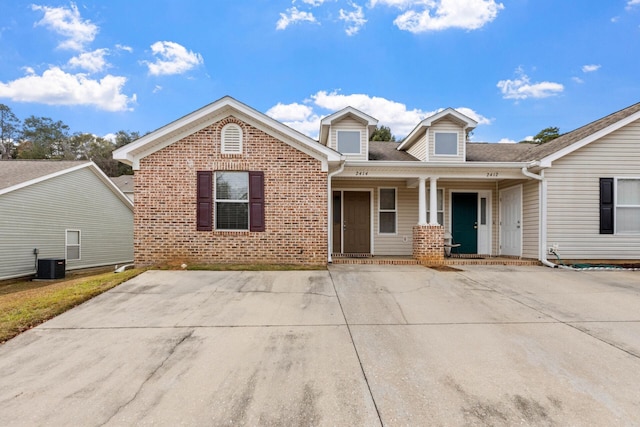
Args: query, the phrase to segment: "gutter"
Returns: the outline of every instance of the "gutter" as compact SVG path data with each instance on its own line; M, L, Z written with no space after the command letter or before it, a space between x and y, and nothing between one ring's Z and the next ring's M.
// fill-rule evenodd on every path
M559 266L547 260L547 254L546 250L547 242L547 183L544 177L544 170L538 175L527 170L527 167L523 167L521 171L524 176L537 180L539 183L539 209L540 213L539 220L539 252L540 254L539 259L543 265L552 268L556 268ZM539 162L534 162L529 166L539 166Z
M328 197L327 202L328 209L327 216L327 233L328 239L327 243L328 253L328 263L332 263L332 237L333 239L332 230L332 178L343 171L345 167L345 160L342 156L340 167L336 170L328 174L327 193Z

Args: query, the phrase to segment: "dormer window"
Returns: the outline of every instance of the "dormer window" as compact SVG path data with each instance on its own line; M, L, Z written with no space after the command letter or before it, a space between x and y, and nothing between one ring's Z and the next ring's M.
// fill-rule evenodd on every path
M458 156L458 133L442 132L435 132L435 146L434 153L435 155L452 156Z
M339 130L337 133L337 151L343 154L361 154L361 135L360 131L346 131Z
M222 135L221 152L224 154L242 154L242 140L243 138L241 126L231 123L224 126L222 130Z

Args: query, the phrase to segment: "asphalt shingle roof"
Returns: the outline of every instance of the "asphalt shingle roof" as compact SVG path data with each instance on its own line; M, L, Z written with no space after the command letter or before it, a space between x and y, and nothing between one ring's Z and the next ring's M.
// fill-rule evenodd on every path
M0 162L0 190L4 189L35 179L39 178L77 166L89 162L87 161L65 161L43 160L5 160Z
M369 141L369 160L388 161L418 161L418 159L404 151L398 151L399 142L377 141Z

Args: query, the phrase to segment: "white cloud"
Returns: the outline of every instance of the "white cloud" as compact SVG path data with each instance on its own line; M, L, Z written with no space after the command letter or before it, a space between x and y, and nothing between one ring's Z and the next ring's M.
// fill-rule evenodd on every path
M338 92L319 91L302 103L284 104L280 103L268 110L266 114L307 135L316 138L318 134L321 118L349 106L357 109L379 120L381 125L389 126L396 137L401 138L407 135L422 120L442 110L428 111L417 109L408 110L405 104L379 97L371 96L364 94L355 94L345 95ZM482 124L490 124L491 121L470 108L462 107L457 110Z
M597 64L590 64L582 66L582 71L585 73L594 72L601 68L601 65Z
M105 135L102 138L113 143L117 142L116 141L117 135L114 133L109 133Z
M64 49L69 49L78 51L82 51L86 45L93 41L98 32L99 28L89 20L83 20L81 17L77 7L74 3L71 3L69 8L61 7L53 7L34 5L31 6L32 10L44 12L44 16L40 21L36 22L35 26L43 26L67 38L60 43L58 47Z
M628 0L626 7L627 11L628 10L632 8L637 5L640 5L640 0Z
M105 69L108 65L105 59L105 55L109 53L108 49L98 49L91 52L86 52L74 57L69 60L69 65L73 68L80 68L93 73L101 71Z
M120 44L117 44L115 45L116 49L121 50L127 51L127 52L131 53L133 52L133 48L129 46Z
M364 17L362 7L354 3L350 3L354 10L346 13L344 9L339 9L339 19L343 21L347 24L346 34L350 36L358 33L367 21Z
M298 10L295 6L291 8L287 9L287 14L283 13L280 13L280 18L276 25L276 30L284 30L291 24L299 22L317 22L316 19L312 13Z
M517 143L517 141L507 138L502 138L496 143L505 144L510 144Z
M307 4L313 7L317 7L322 5L326 0L302 0L302 4L303 3ZM293 0L293 3L295 3L295 0Z
M395 19L394 23L399 29L415 33L420 33L428 31L437 31L452 28L459 28L469 30L475 30L494 20L497 16L498 12L504 8L503 3L497 3L493 0L419 0L415 1L403 0L372 0L370 5L383 4L389 6L393 6L402 10L408 9Z
M571 78L575 83L582 84L585 82L582 78L575 76Z
M545 81L536 83L531 83L529 77L519 68L515 71L518 76L515 80L502 80L497 83L497 87L501 90L504 99L516 99L539 98L543 98L557 95L564 91L564 86L558 83Z
M154 90L153 88L152 93L155 93L153 94L160 92L163 88L163 87L159 85L155 85Z
M129 97L121 92L126 81L126 77L108 75L99 80L91 80L84 74L69 74L57 67L52 67L44 72L41 76L31 73L23 77L7 83L0 82L0 98L7 98L19 102L35 102L53 105L92 105L100 109L110 111L122 111L129 110L129 104L136 102L136 95Z
M159 41L150 46L153 54L158 59L154 62L143 61L148 67L150 75L171 75L184 73L203 63L203 59L201 55L188 50L183 46L175 42L163 41Z

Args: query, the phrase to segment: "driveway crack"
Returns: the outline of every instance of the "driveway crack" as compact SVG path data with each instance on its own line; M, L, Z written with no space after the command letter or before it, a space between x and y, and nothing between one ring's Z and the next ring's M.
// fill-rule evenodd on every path
M169 350L166 356L147 376L142 382L139 387L131 398L116 408L115 412L103 423L99 425L103 426L106 425L124 409L134 401L139 395L145 386L166 363L173 355L176 351L178 347L193 335L195 329L191 329L176 341L172 347Z

